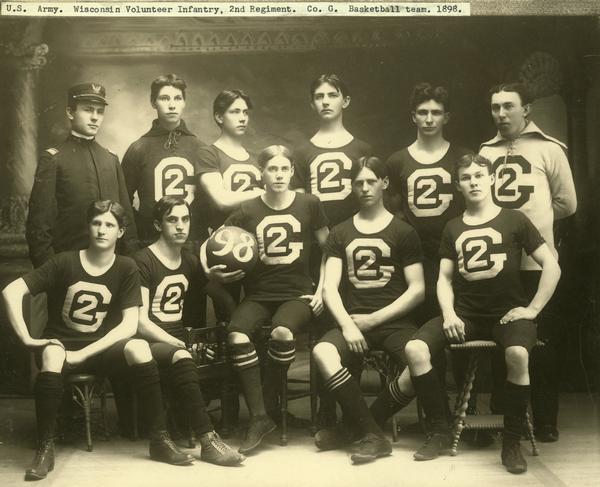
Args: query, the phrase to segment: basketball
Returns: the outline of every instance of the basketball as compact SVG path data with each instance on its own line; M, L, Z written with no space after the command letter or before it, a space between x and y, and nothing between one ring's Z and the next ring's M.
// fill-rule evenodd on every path
M242 270L247 272L253 268L258 258L258 245L254 235L241 228L234 226L224 226L215 231L208 240L206 245L207 263L209 267L220 264L227 265L225 272L232 272L238 270Z

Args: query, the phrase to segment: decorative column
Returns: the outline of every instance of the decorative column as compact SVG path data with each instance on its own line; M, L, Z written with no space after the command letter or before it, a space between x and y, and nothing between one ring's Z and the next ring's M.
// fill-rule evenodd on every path
M37 136L38 114L36 108L37 92L36 88L40 70L46 63L46 56L49 50L46 44L41 43L43 21L31 20L26 26L18 43L12 42L5 46L5 54L10 57L9 66L13 68L14 80L11 89L11 97L13 101L12 116L9 126L12 131L9 140L3 172L7 177L8 189L0 199L0 258L27 258L27 248L24 235L29 195L33 184L37 162Z

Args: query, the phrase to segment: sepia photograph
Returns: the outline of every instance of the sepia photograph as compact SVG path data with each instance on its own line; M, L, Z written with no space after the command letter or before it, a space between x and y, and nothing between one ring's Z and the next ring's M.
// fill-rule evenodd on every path
M0 472L1 486L21 485L150 487L195 484L220 487L578 486L597 486L600 471L600 4L590 1L294 2L241 2L2 2L0 20Z

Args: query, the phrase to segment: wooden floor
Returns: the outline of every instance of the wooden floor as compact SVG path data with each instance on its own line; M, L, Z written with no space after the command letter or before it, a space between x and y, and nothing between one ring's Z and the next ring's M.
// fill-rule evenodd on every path
M540 443L540 457L531 457L529 443L522 441L530 471L520 476L509 475L501 464L499 443L483 449L475 449L461 443L458 456L441 458L428 462L414 462L411 455L423 442L423 436L409 425L415 424L416 413L414 404L400 414L400 424L405 427L393 449L393 455L367 465L353 466L346 451L318 452L307 430L291 429L288 447L278 446L278 432L271 433L258 453L248 458L242 466L231 468L218 467L200 462L186 467L174 467L149 460L146 441L133 442L114 436L108 441L96 439L93 453L86 452L83 435L70 443L58 445L56 468L41 485L75 487L151 487L155 486L250 487L326 487L474 486L480 487L497 486L600 486L600 397L583 394L563 394L561 398L560 441L550 444ZM0 399L0 487L23 485L23 472L33 456L34 432L34 412L32 399ZM308 418L308 399L300 399L289 404L292 413ZM233 446L240 446L241 432L228 441ZM488 398L482 394L478 405L485 410ZM302 368L295 368L295 374L307 376ZM111 423L116 420L111 400ZM242 411L241 423L245 422L246 413Z

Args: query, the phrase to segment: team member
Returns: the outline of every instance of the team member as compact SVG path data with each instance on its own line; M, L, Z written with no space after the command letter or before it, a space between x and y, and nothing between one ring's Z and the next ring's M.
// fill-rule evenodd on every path
M89 247L85 250L64 252L51 257L44 265L9 284L2 292L11 325L24 345L34 349L41 371L37 377L34 390L39 445L33 462L26 472L25 480L42 480L54 467L54 441L56 416L63 397L63 373L84 370L106 375L110 378L126 374L131 375L140 403L144 407L151 436L150 455L152 459L178 465L190 463L192 458L178 450L166 432L158 371L146 341L131 338L135 333L141 301L138 271L132 259L114 254L117 241L125 231L125 210L118 203L107 200L92 203L88 210ZM22 312L23 298L29 294L35 295L43 290L48 293L48 323L41 340L30 337Z
M318 197L322 203L331 228L354 214L358 209L356 200L352 192L351 181L357 170L357 161L360 157L372 154L371 146L363 141L354 137L344 126L343 119L344 112L350 105L351 100L348 86L335 74L322 74L310 83L310 105L319 118L319 128L315 135L309 140L302 141L293 151L295 170L291 185L296 191L309 193ZM335 400L323 391L320 383L318 424L322 426L334 425L336 421ZM311 268L313 279L317 280L321 259L320 249L316 247L311 250L312 259ZM326 311L315 324L320 332L324 333L333 321Z
M463 201L452 181L452 173L455 162L470 151L449 142L444 137L444 128L450 118L448 91L443 86L434 87L429 83L420 83L414 87L410 103L412 119L417 128L417 138L411 145L392 154L387 162L390 169L392 199L394 207L399 207L406 220L415 228L422 242L424 257L424 271L426 287L426 296L420 319L422 323L440 314L435 290L439 269L439 259L438 252L441 235L446 222L460 214L464 208Z
M200 211L196 194L196 175L199 165L200 148L204 145L187 127L182 117L186 104L186 82L174 74L161 75L152 81L150 89L150 102L157 116L148 132L131 144L124 156L122 165L130 202L137 190L139 201L139 208L137 216L137 226L140 240L145 245L155 242L157 236L153 218L153 209L156 202L165 195L182 197L193 210L190 232L191 240L197 242L205 239L206 225L201 219L204 212Z
M219 138L212 144L202 149L200 153L200 163L197 172L202 189L207 194L210 206L210 217L209 224L213 231L221 226L229 214L244 202L250 200L263 193L261 186L261 172L255 160L243 146L243 140L246 134L250 117L249 112L252 108L252 103L249 96L240 90L223 90L215 99L213 105L213 117L221 132Z
M341 446L353 437L358 438L352 460L356 463L362 463L391 453L391 445L385 437L377 420L385 416L398 395L397 385L394 381L382 392L373 405L374 418L366 404L359 385L345 367L355 360L362 361L362 354L370 348L383 349L394 359L402 371L405 366L404 347L417 328L412 312L424 297L424 285L421 244L414 229L385 209L382 196L389 183L387 165L375 157L364 157L358 160L360 169L353 180L353 190L360 203L360 209L357 214L332 229L325 250L327 255L324 290L325 302L339 327L327 332L314 349L313 354L328 389L333 393L343 409L345 421L351 432L342 427L320 430L315 437L315 444L323 450Z
M494 138L482 144L480 154L491 161L496 179L493 194L494 201L501 207L520 210L535 224L552 252L557 255L554 244L553 221L568 217L576 211L577 202L573 179L564 144L542 132L533 121L528 120L531 110L531 98L525 86L520 83L508 83L495 86L490 92L491 114L498 131ZM557 349L558 320L552 319L548 309L538 320L538 335L546 342L546 346L536 348L532 355L532 401L533 417L536 436L543 441L554 441L558 439L557 419L559 407ZM521 268L523 272L522 278L527 295L533 296L540 280L540 268L531 257L523 255Z
M458 161L454 175L458 186L465 199L466 209L463 215L449 221L444 230L440 247L441 264L437 290L442 316L435 318L424 325L407 345L405 351L409 366L400 377L399 389L409 396L414 389L432 426L433 433L414 455L415 460L431 460L450 447L449 428L439 381L430 360L449 343L477 339L493 339L503 349L507 372L504 390L505 402L502 462L510 473L526 472L527 464L520 451L520 439L525 418L529 395L529 381L528 362L529 352L536 342L536 325L533 321L551 297L560 276L560 268L549 247L531 221L522 212L498 207L494 202L491 194L495 178L490 161L478 155L465 155ZM523 249L543 268L538 290L529 303L521 283L519 269Z
M177 401L181 405L187 420L198 437L202 447L200 460L220 465L235 465L244 461L244 456L234 451L224 443L214 430L200 388L199 379L194 362L184 343L183 304L188 295L188 289L193 280L205 282L198 258L192 254L182 250L189 234L191 217L189 206L183 198L175 196L164 196L154 206L154 223L159 236L157 241L134 255L140 272L142 299L143 304L140 310L138 334L149 341L152 355L168 380Z
M63 142L54 148L47 148L40 157L30 198L26 232L30 257L35 268L39 267L56 253L68 250L80 250L88 245L88 233L85 221L85 210L92 201L110 199L120 203L125 209L128 219L133 222L132 213L122 172L117 156L99 144L95 139L103 121L107 104L105 88L96 82L74 85L68 90L66 114L70 124L70 134ZM125 251L135 250L136 230L132 222L125 233Z
M258 160L266 190L265 194L245 203L226 220L225 224L239 226L256 235L259 249L259 262L247 274L244 284L246 296L234 312L228 330L228 339L234 367L237 371L251 416L245 439L239 449L240 453L248 453L258 447L263 437L275 428L275 423L267 414L264 403L271 404L277 402L271 398L278 395L282 378L295 358L295 335L311 318L312 314L318 315L322 310L322 278L314 292L309 269L311 241L315 239L323 246L328 235L327 220L319 201L315 196L296 193L288 188L294 169L290 152L286 147L274 145L266 148L260 153ZM265 367L264 398L257 354L251 338L258 328L270 320L272 327L268 348L268 362Z

